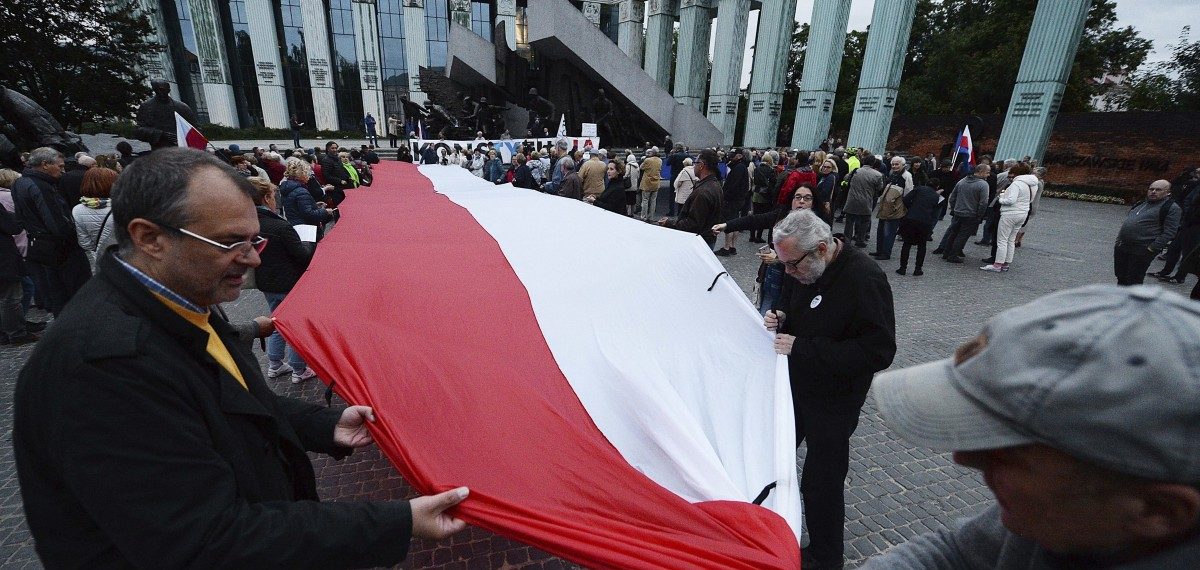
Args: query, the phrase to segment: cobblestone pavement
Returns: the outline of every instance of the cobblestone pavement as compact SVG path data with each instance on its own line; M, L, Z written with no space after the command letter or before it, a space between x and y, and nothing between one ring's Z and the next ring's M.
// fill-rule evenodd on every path
M977 333L985 320L1001 310L1057 290L1090 283L1111 282L1111 243L1124 211L1123 207L1048 199L1042 202L1042 212L1031 222L1024 247L1018 250L1011 273L989 274L978 271L978 262L952 266L931 255L922 277L895 275L896 261L882 262L894 289L899 350L893 366L907 366L945 357L960 343ZM988 505L993 499L976 475L951 463L948 456L913 447L893 434L881 420L870 398L853 441L847 495L846 559L853 564L917 534L945 526ZM4 435L0 456L0 566L6 568L39 567L22 511L11 448L12 394L17 374L32 348L0 346L0 428ZM440 545L415 542L404 568L472 569L480 568L534 569L568 568L573 566L537 550L473 528ZM328 500L401 499L413 494L391 466L374 448L341 462L315 457L321 495ZM749 292L758 266L743 235L737 257L721 258L732 275ZM265 314L267 308L260 293L248 292L227 308L235 318ZM324 387L315 382L293 387L286 379L272 384L279 392L319 402ZM968 259L976 262L986 254L982 246L968 245ZM1185 294L1191 285L1170 285ZM935 232L939 239L947 224L942 222Z

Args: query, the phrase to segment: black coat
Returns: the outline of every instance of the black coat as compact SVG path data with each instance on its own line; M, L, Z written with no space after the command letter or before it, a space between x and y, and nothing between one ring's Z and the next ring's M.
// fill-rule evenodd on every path
M907 209L906 215L900 222L898 233L906 242L913 243L928 239L936 222L937 209L940 197L932 187L927 185L917 185L902 199Z
M318 226L332 220L332 215L324 209L317 206L308 188L297 180L289 178L283 181L279 188L282 205L288 221L291 225L309 224Z
M23 229L13 213L9 211L0 203L0 284L9 284L20 279L23 274L23 261L13 237L21 233Z
M790 379L794 398L822 398L846 411L862 406L875 373L889 367L896 352L895 322L893 298L887 278L877 263L856 248L843 245L841 252L814 284L805 286L788 275L778 305L787 315L779 332L797 336L789 360ZM811 303L818 294L823 298L814 308Z
M596 198L595 205L603 208L614 213L624 215L626 212L626 201L625 192L630 186L630 180L622 177L617 179L607 179L604 191Z
M333 186L335 192L340 192L339 201L345 197L344 190L355 186L349 174L345 169L341 161L340 157L335 154L324 153L321 157L319 161L326 183Z
M513 181L513 186L521 188L532 189L537 189L537 184L533 177L532 172L528 164L522 164L516 168Z
M745 201L749 193L749 177L748 168L745 160L739 160L729 164L728 171L723 184L723 199L724 203L737 206L741 206Z
M11 192L17 219L29 234L34 237L51 236L63 243L68 250L83 250L79 245L70 206L66 205L56 188L58 182L39 170L26 169L14 184Z
M89 168L86 167L76 166L64 172L58 181L57 188L58 192L62 195L64 202L70 210L75 204L79 203L82 179Z
M162 568L321 568L392 565L405 557L411 532L411 513L407 502L319 503L308 450L343 458L350 451L333 443L332 433L341 411L275 395L265 383L257 359L216 311L208 319L233 357L250 390L244 388L206 353L207 335L152 296L110 253L101 259L99 272L70 303L47 331L19 375L14 396L13 446L25 512L39 555L46 567L99 568L149 567Z
M255 283L257 288L265 292L278 293L288 293L307 269L313 254L313 244L302 242L291 224L285 218L260 206L257 210L260 227L259 235L268 239L265 249L260 253L261 265L255 269Z

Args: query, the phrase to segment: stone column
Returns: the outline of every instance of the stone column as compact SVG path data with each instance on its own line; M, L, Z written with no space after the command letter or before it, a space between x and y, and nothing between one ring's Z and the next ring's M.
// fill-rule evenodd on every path
M381 59L378 17L375 0L352 0L352 15L355 31L356 55L359 64L360 84L363 103L363 114L371 113L377 120L376 130L381 135L386 129L380 66Z
M618 45L632 60L640 65L644 51L644 39L643 24L645 16L645 2L641 0L621 0L619 7Z
M599 28L600 22L600 16L601 6L600 2L588 1L583 1L581 10L585 18L595 26Z
M510 50L516 50L516 0L496 0L496 23L503 25L504 32L507 45ZM406 19L406 34L408 29Z
M679 103L703 112L703 98L708 79L709 65L709 44L713 15L708 0L681 0L679 16L679 30L674 87L674 97Z
M423 104L428 100L420 85L419 71L421 67L428 67L428 50L425 17L424 0L403 0L403 13L405 36L405 50L408 73L408 98L415 103Z
M796 0L763 0L759 14L757 38L755 46L749 93L748 113L743 140L744 145L752 147L775 147L783 101L787 65L796 8Z
M1037 7L995 155L998 160L1013 158L1020 159L1027 155L1041 161L1047 146L1090 8L1090 0L1040 0Z
M723 145L733 144L735 134L740 80L750 4L750 0L720 0L718 7L716 39L713 51L716 56L713 62L710 92L707 108L707 117L723 134Z
M866 148L876 154L884 154L907 50L916 0L877 0L874 9L851 127L847 143L852 146Z
M147 74L149 80L160 79L168 81L171 89L171 96L177 100L180 100L180 93L169 48L169 41L166 35L167 30L161 9L157 0L139 0L138 9L149 17L151 24L152 30L147 39L163 46L163 50L148 56L142 66L142 70Z
M252 50L265 127L289 129L289 114L277 40L275 18L271 0L246 0L247 17L251 39Z
M470 0L449 0L451 23L460 25L471 30L471 4Z
M188 0L195 32L202 84L210 122L216 124L238 127L237 110L230 78L228 66L229 59L224 47L223 38L214 0Z
M674 22L677 11L677 4L671 0L648 0L647 12L648 16L645 51L644 69L663 90L669 90L670 73L671 63L673 56L671 52Z
M330 44L325 5L322 0L301 0L301 8L307 60L314 110L316 127L323 130L337 130L339 126L330 52Z
M828 134L844 49L848 18L852 0L816 0L814 5L793 130L791 147L802 149L815 149Z

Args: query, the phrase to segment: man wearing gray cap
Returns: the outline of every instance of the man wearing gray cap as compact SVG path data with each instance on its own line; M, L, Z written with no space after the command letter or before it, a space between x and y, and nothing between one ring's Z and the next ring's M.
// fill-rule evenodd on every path
M977 337L960 347L952 358L879 375L874 384L876 400L889 425L909 441L938 450L954 451L954 462L981 471L998 504L963 522L959 528L921 536L870 560L863 568L1045 569L1056 568L1200 568L1200 305L1157 287L1096 285L1053 294L995 316Z

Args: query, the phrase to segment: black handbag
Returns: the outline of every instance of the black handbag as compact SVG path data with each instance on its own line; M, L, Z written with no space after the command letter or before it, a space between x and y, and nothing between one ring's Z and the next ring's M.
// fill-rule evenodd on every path
M58 238L51 236L36 236L30 235L28 239L28 244L25 257L26 260L45 266L50 266L55 267L62 264L65 260L66 252L64 245Z

